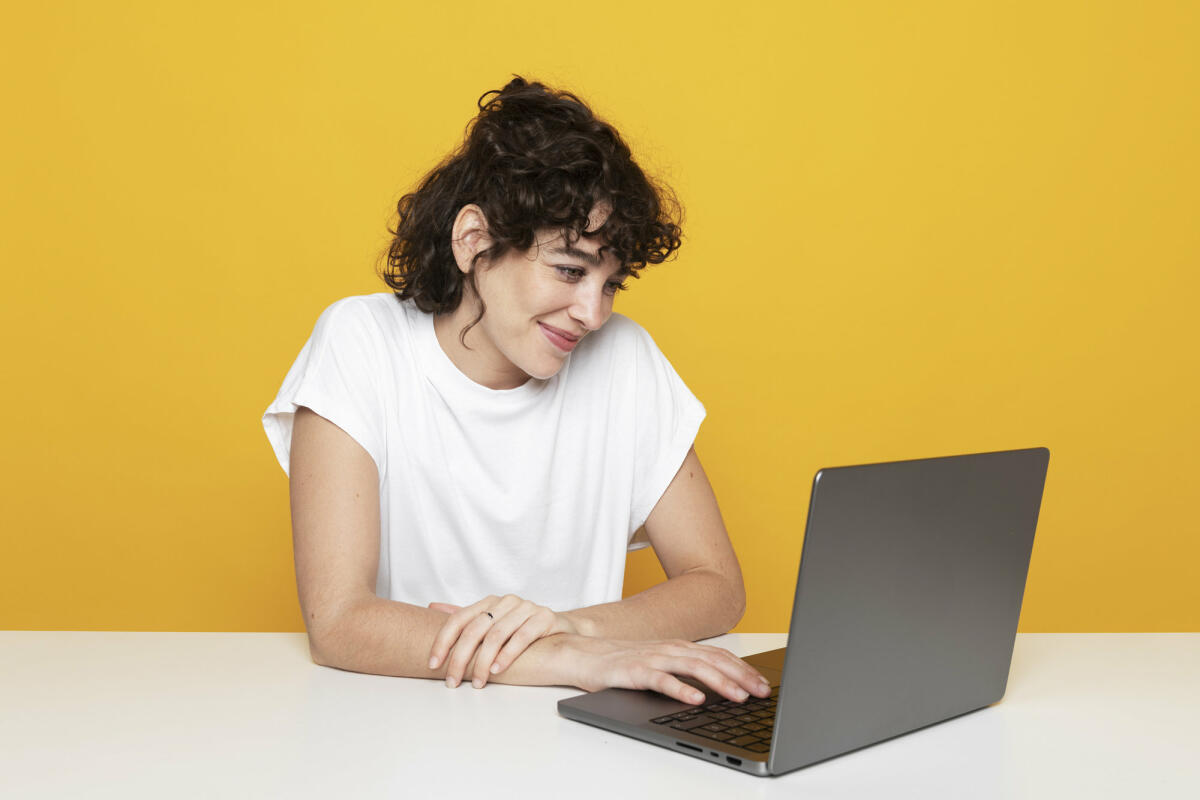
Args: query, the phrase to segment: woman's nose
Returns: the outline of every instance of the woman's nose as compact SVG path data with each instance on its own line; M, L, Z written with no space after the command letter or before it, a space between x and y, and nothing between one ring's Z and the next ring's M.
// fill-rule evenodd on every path
M589 330L596 330L602 326L610 312L602 290L598 291L582 291L575 302L574 313L578 321Z

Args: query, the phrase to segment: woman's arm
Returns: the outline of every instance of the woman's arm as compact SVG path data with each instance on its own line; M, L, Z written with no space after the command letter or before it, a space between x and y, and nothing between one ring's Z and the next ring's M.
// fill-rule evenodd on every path
M443 612L377 597L375 593L380 533L378 474L373 458L348 433L304 406L295 413L290 454L290 493L297 587L313 660L319 664L364 673L444 679L445 664L436 669L428 668L428 653L447 616ZM548 666L547 654L559 645L547 641L527 650L528 655L513 663L508 682L550 685L563 682Z
M746 598L741 570L723 522L714 492L693 447L645 523L646 532L669 580L624 600L564 612L583 635L635 640L679 638L692 641L728 632L744 615Z
M542 623L535 632L529 625L513 635L511 626L466 617L467 612L478 614L477 607L496 608L491 597L467 609L450 608L453 612L437 636L431 655L448 666L448 675L481 684L494 679L489 675L492 664L502 673L529 644L559 631L631 642L671 639L693 641L725 633L739 621L745 609L745 594L740 568L724 526L714 494L693 447L646 521L645 529L668 576L668 580L625 600L556 613L541 609L557 619L554 624ZM504 598L515 602L520 598Z
M313 659L318 664L369 674L445 679L446 663L430 670L427 659L435 638L447 618L444 612L376 597L374 592L380 533L378 475L373 459L351 436L329 421L303 406L295 414L290 460L292 520L298 590ZM760 693L758 673L727 651L683 641L621 642L557 633L534 641L499 675L488 676L491 681L527 685L570 685L590 690L607 686L653 689L684 701L698 702L691 689L669 673L695 677L731 699L740 699L745 691ZM476 667L472 657L464 671L470 676Z

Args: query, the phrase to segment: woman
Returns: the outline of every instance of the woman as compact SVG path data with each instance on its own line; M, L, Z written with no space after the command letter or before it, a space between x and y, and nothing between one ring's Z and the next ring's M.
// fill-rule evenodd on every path
M741 574L706 476L691 445L705 412L643 328L612 310L613 298L647 264L660 263L680 245L680 229L663 203L667 194L645 178L616 131L575 96L515 77L504 89L483 94L462 146L398 203L399 219L382 276L392 291L345 298L325 309L262 422L289 479L298 587L313 659L321 664L367 673L446 679L446 685L504 683L653 689L688 703L704 697L675 676L690 676L733 700L770 694L765 678L727 651L691 641L726 632L741 618L745 600ZM633 532L643 527L670 579L632 598L620 600L626 554Z

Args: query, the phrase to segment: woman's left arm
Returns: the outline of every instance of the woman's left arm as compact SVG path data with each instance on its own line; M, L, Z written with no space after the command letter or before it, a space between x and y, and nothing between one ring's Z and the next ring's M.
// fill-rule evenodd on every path
M703 639L728 632L743 616L746 601L742 576L712 489L693 447L645 522L645 530L669 580L623 600L558 613L515 596L488 597L466 608L443 603L430 603L430 607L449 614L431 649L430 669L446 663L448 686L470 679L478 686L484 686L493 672L504 671L529 644L541 637L562 633L621 640Z
M726 633L744 616L746 600L742 573L722 519L715 495L693 447L645 522L645 530L669 580L623 600L562 612L582 635L610 638L643 640L680 638L693 641Z

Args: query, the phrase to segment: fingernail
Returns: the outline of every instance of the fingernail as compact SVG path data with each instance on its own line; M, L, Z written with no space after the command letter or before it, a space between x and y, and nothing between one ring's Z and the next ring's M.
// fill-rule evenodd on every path
M689 696L693 702L699 702L704 699L704 695L697 691L693 691Z
M490 669L491 674L497 674L500 670L500 665L497 663L493 663Z
M762 690L770 692L770 685L765 679L760 682L760 686Z
M738 701L744 701L748 698L749 694L744 690L739 689L736 693L736 698L737 696Z
M429 664L429 668L432 669L436 668L438 661L437 656L430 658Z
M472 684L475 689L479 689L483 688L484 684L483 679L473 679Z
M457 683L453 677L447 677L445 682L447 687L452 689L456 687Z

